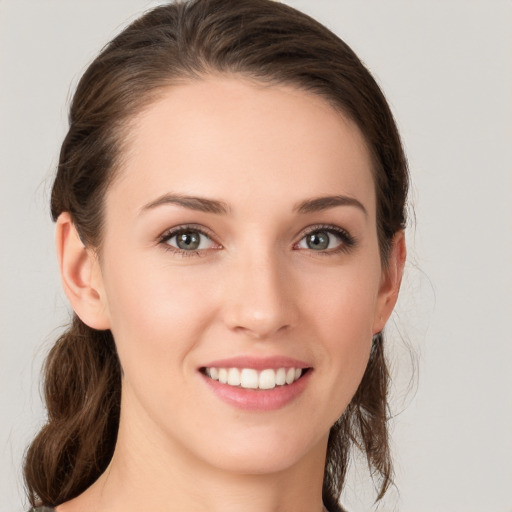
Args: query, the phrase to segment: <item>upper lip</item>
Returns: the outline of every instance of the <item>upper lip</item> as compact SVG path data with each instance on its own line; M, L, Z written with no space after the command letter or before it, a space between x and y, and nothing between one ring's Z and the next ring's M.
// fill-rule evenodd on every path
M286 368L309 368L312 366L306 362L297 359L284 356L258 357L250 356L239 356L235 357L217 360L209 362L201 366L201 368L208 368L212 367L219 368L249 368L258 370Z

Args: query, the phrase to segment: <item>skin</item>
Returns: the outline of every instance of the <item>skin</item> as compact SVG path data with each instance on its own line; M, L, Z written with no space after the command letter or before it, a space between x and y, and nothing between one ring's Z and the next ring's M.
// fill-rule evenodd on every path
M98 481L81 496L58 507L58 512L135 510L239 512L322 511L321 491L328 432L357 389L367 363L373 334L382 330L396 302L405 256L403 232L396 235L387 265L382 266L377 239L375 191L370 157L360 130L323 99L290 86L266 86L236 77L216 76L169 88L132 123L121 171L106 195L104 240L99 252L83 247L66 212L57 221L57 245L64 287L77 314L92 328L112 329L124 374L119 438L111 465ZM274 411L240 410L215 396L197 369L211 360L237 356L290 356L307 362L312 369L305 389L297 399ZM172 227L194 224L207 232L198 251L177 252L176 239L161 240ZM195 210L172 202L150 206L165 194L194 196L222 201L228 211L222 214ZM331 232L328 250L309 248L305 233L326 224L346 230L354 244ZM361 203L332 206L318 211L297 212L297 205L309 199L335 195L345 196Z

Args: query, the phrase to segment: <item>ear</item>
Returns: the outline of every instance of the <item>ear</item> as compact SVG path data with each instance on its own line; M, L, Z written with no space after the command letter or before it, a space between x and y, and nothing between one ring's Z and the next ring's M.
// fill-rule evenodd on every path
M101 272L96 252L90 248L86 248L79 236L69 214L65 211L57 218L56 233L56 247L62 282L64 290L75 312L82 321L91 328L102 330L109 329L110 325Z
M373 335L382 331L394 308L398 297L406 258L405 232L401 230L394 235L390 252L386 266L383 267L380 287L378 295L376 312L374 320L373 331Z

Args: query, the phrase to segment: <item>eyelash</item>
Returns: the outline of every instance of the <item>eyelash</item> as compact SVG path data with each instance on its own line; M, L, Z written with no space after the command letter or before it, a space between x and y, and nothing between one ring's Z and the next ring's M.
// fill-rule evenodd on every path
M357 240L346 230L337 226L328 224L321 224L308 227L302 234L298 242L293 245L294 249L306 237L317 232L326 232L334 235L340 239L341 243L336 248L318 251L310 250L313 253L327 256L341 253L342 252L348 253L356 244ZM183 257L197 256L202 257L207 255L207 249L189 250L183 250L168 244L168 241L181 233L190 232L198 233L206 237L214 243L218 245L214 250L221 249L221 245L216 243L211 233L200 226L196 225L182 225L171 229L165 232L159 237L158 242L166 250ZM299 251L304 249L295 249Z
M305 237L317 232L326 232L339 238L341 242L338 247L321 251L315 251L310 249L311 252L322 256L328 256L338 254L342 252L347 253L355 246L357 242L356 238L347 231L339 226L328 224L320 224L318 225L310 226L303 232L299 241L293 247L297 246Z
M191 224L192 225L181 225L164 232L159 238L158 243L163 246L164 249L182 257L199 256L199 257L206 256L208 252L204 249L196 250L183 250L166 243L171 239L181 233L191 232L198 233L204 236L210 240L215 244L217 244L219 249L223 247L214 241L212 234L200 226Z

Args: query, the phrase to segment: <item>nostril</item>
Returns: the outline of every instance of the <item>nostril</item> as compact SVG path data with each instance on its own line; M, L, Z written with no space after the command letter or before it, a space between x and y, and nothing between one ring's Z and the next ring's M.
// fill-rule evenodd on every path
M261 320L259 321L254 321L254 323L246 321L244 325L237 325L233 327L234 331L248 336L255 339L262 340L272 337L278 334L282 334L290 329L291 325L280 325L276 327L274 322Z

